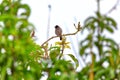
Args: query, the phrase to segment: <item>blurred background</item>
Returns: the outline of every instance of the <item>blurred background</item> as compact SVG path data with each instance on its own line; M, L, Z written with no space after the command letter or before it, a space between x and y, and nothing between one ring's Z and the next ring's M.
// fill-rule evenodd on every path
M73 27L74 22L77 26L77 24L80 20L81 26L83 25L86 18L90 16L95 16L95 13L97 9L97 5L96 1L98 0L28 0L24 0L21 2L26 3L28 3L30 5L31 9L32 10L31 15L29 19L35 26L36 30L35 29L36 42L39 44L43 43L46 40L52 36L56 35L55 34L54 31L54 27L55 25L59 25L63 30L63 34L68 33L74 32L75 30L74 25ZM118 26L120 25L119 23L120 19L120 14L119 16L120 10L120 3L118 3L118 0L101 0L100 4L101 13L103 14L107 14L114 19L115 19L118 24L117 26ZM79 49L79 43L80 39L84 38L84 37L86 34L85 33L83 34L78 33L77 35L73 36L67 37L67 40L71 42L71 52L69 49L69 53L74 53L75 56L78 57ZM119 45L120 41L120 32L119 27L118 27L118 31L117 29L113 35L112 35L106 32L106 35L114 39ZM118 5L113 11L108 14L109 10L116 4L117 1ZM81 58L78 58L81 64L84 66L84 64L82 64ZM60 40L58 39L53 39L56 40Z

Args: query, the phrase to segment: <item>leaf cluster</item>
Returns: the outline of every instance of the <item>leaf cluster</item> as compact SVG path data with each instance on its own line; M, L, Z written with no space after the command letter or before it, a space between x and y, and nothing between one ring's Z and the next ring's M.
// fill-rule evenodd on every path
M83 80L88 78L94 80L92 79L99 80L97 79L102 79L104 78L105 80L116 79L116 78L119 79L120 77L119 78L120 73L116 73L116 70L118 70L119 64L120 64L118 56L119 56L119 47L117 43L111 38L107 37L107 35L105 33L106 31L111 34L114 33L115 29L117 29L117 24L114 19L105 15L103 15L99 12L96 12L96 16L91 16L86 19L84 25L82 33L86 33L85 29L86 30L87 29L88 34L85 35L87 35L84 39L80 41L80 55L85 57L83 59L85 63L86 60L86 57L91 56L89 63L91 64L86 63L87 65L79 74L83 76ZM108 64L107 68L104 68L107 66L102 65L106 62L106 64ZM92 77L91 76L91 75L95 77L94 78Z
M22 4L20 0L3 0L0 5L0 80L38 80L45 76L47 76L47 79L50 80L72 80L76 78L77 78L77 74L75 71L78 66L78 60L71 54L66 54L72 59L70 60L66 60L63 53L64 49L69 48L70 48L69 44L70 43L65 40L62 40L62 42L56 42L56 44L51 46L50 47L47 43L43 46L41 46L35 43L35 42L30 35L34 28L33 24L29 22L28 18L29 18L31 10L29 6L26 4ZM75 67L74 68L73 62L75 63Z

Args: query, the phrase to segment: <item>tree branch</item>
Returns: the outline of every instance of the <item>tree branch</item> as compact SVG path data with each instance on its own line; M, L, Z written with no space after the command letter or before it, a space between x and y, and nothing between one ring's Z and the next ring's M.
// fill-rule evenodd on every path
M80 22L78 22L78 26L76 27L75 23L74 26L76 28L76 32L65 34L61 35L64 36L68 36L77 34L82 28L80 25ZM41 46L42 47L52 39L57 37L59 36L52 36L52 37L45 41Z
M105 15L109 14L110 13L117 8L118 5L120 0L117 0L115 4Z

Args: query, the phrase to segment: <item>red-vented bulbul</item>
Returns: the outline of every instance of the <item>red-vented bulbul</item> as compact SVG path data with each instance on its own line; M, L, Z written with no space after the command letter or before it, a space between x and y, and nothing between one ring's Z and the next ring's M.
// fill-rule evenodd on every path
M60 37L60 40L62 40L62 30L57 24L55 27L55 34Z

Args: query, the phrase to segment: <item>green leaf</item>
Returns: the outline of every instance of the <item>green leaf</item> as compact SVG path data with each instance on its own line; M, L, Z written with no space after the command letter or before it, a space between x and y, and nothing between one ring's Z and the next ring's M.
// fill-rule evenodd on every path
M91 29L92 30L92 29L95 29L94 25L97 20L96 20L96 18L92 16L89 17L84 21L84 27L82 28L82 32L86 27L87 29ZM92 29L91 28L92 28Z
M104 38L103 41L109 43L114 46L114 45L117 46L117 43L113 40L109 38Z
M22 17L23 15L27 17L25 18L28 18L30 14L31 11L29 6L27 4L23 4L19 6L19 9L24 9L26 11L22 13L21 14Z
M109 26L104 27L107 28L105 29L111 33L113 33L115 31Z
M70 56L75 63L76 65L76 69L79 65L79 64L78 60L75 58L76 57L71 54L68 54L66 55Z
M4 15L0 15L0 21L11 20L15 21L14 22L18 20L16 16L7 14L2 14Z
M91 16L87 18L84 22L84 24L87 24L95 19L95 17Z
M101 30L101 32L103 32L105 28L105 25L103 21L98 21L98 24Z
M97 11L96 14L96 15L98 19L102 17L101 13Z
M50 50L50 57L53 61L57 60L57 59L60 54L60 47L56 46L54 47L50 47L49 52Z
M113 18L107 17L105 18L107 22L109 25L109 26L112 25L116 30L117 28L117 23L116 22Z
M85 50L90 47L88 46L90 45L83 45L85 46L81 46L80 49L80 54L81 56L85 54Z

